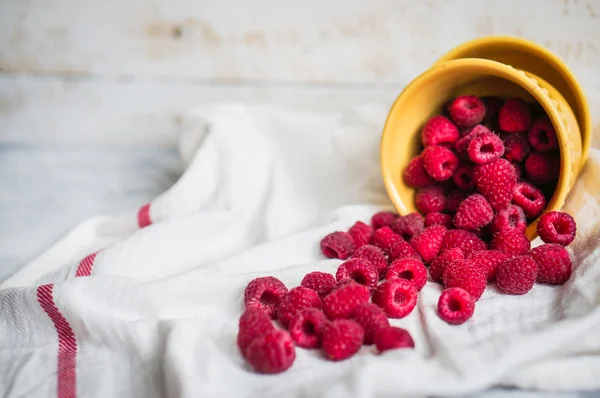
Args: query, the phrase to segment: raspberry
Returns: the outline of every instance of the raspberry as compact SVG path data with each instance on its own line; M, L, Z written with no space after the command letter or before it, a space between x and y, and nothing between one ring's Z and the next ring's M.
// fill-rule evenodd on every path
M374 266L377 271L380 278L384 276L388 266L388 262L383 252L378 247L371 245L365 245L357 250L354 254L352 258L356 258L363 259L368 261Z
M479 194L473 194L466 198L459 206L453 220L456 227L460 229L473 230L479 229L490 223L494 216L493 210L485 198Z
M331 292L334 288L336 284L336 280L334 276L328 273L316 271L305 275L301 282L301 286L311 289L316 291L320 298L323 298Z
M452 217L451 215L442 213L430 213L425 216L424 224L426 228L435 225L441 225L449 228L453 226Z
M373 231L372 227L358 220L348 231L348 235L349 234L354 244L355 250L365 245L369 244L373 236Z
M352 282L340 286L323 299L323 310L329 319L337 319L342 318L346 319L350 318L353 312L358 305L364 302L368 302L370 298L370 289L363 285Z
M290 290L280 303L278 312L279 318L283 326L287 328L291 320L295 315L299 311L306 308L315 308L320 309L322 305L321 300L318 295L314 290L302 286L298 286Z
M289 324L289 332L296 345L303 348L317 348L321 345L322 333L324 327L328 321L325 315L319 310L315 308L308 308L298 311Z
M492 132L486 127L482 125L478 125L473 128L465 135L455 143L454 148L457 154L461 159L469 161L468 148L471 141L476 137L483 134Z
M546 183L558 180L560 169L560 158L556 155L545 153L539 153L535 152L530 154L525 162L525 168L527 176L531 181L539 183Z
M380 307L379 307L374 304L366 302L359 305L355 310L352 317L357 323L361 325L365 332L364 341L364 345L369 345L374 343L374 336L376 331L380 328L384 328L389 326L389 322L387 317Z
M423 128L421 137L424 146L441 145L439 144L453 143L459 139L460 135L457 127L447 118L441 115L437 115L428 120Z
M498 119L499 127L504 131L510 133L518 133L526 131L529 127L531 123L531 115L527 104L518 98L511 98L506 100L499 112Z
M420 234L414 237L410 242L412 246L419 254L424 261L428 263L434 259L439 253L447 228L440 225L436 225L427 228Z
M474 300L478 300L485 289L487 280L485 272L472 261L467 259L460 260L457 260L448 265L444 271L443 280L445 288L458 287L464 289L472 296Z
M538 266L538 270L537 281L541 283L556 284L564 284L570 277L572 269L572 264L570 256L567 250L559 244L547 243L530 250L530 254Z
M406 259L395 260L390 266L387 271L386 280L390 280L398 278L406 280L413 284L417 291L420 291L425 285L427 281L427 270L422 262L412 258L404 258Z
M351 255L354 250L354 244L350 235L345 232L337 231L326 236L321 240L320 245L321 251L326 257L330 258L347 259Z
M542 212L546 205L545 197L541 191L530 184L522 182L516 184L513 198L513 202L521 208L526 216L530 218L535 218Z
M450 179L458 166L458 159L454 153L449 149L442 146L429 146L424 149L422 153L424 167L428 174L436 180L439 181L444 181Z
M253 279L246 287L244 293L245 308L250 308L255 307L265 309L271 318L276 318L278 306L283 298L288 292L288 288L279 279L270 276Z
M464 192L459 190L455 190L451 191L447 198L446 209L445 207L446 212L453 214L455 213L457 209L460 204L467 196L468 195Z
M494 162L475 166L473 170L473 176L478 190L488 201L492 208L497 211L502 209L508 206L512 200L515 184L516 186L516 174L510 162L504 159L499 159Z
M475 307L475 301L471 295L465 290L459 287L453 287L444 290L440 296L438 303L438 314L445 322L451 325L459 325L464 323L473 315Z
M417 301L417 291L412 283L403 279L395 278L382 283L375 292L373 296L373 302L382 308L387 315L392 318L402 318L410 314L416 305Z
M527 136L530 145L538 152L545 152L558 149L558 142L555 130L550 120L547 116L544 116L539 118L533 123L529 129Z
M527 293L533 286L538 274L538 268L536 263L531 256L526 255L524 256L517 256L504 262L498 267L497 274L497 287L506 293L510 294L521 295Z
M484 272L488 281L492 281L496 276L497 269L499 265L508 259L508 256L501 252L497 250L479 250L471 253L468 258L470 260Z
M501 139L496 135L490 132L491 133L482 133L473 138L469 143L467 151L469 157L474 163L483 164L492 162L500 158L504 153L505 149Z
M383 227L389 227L398 217L397 213L389 212L378 212L372 216L371 223L372 226L375 231Z
M410 257L420 258L419 257L418 253L413 249L411 245L404 241L400 236L396 234L388 227L383 227L376 231L374 235L373 243L385 252L394 260L399 258Z
M353 258L341 264L338 268L336 275L337 282L344 279L352 279L359 284L364 285L370 288L376 288L379 278L377 270L369 261L363 259Z
M531 150L529 146L527 138L525 134L507 134L504 143L505 148L505 152L504 157L511 162L521 162L525 160Z
M239 320L239 328L237 338L237 344L243 356L246 356L246 352L247 348L256 338L275 330L275 327L271 321L269 314L266 310L258 307L250 307L245 310Z
M443 283L443 274L447 266L457 260L464 259L464 255L463 251L459 248L453 248L447 250L443 252L437 257L433 260L429 268L429 272L431 277L433 281L439 283Z
M473 166L465 163L461 163L456 170L452 178L453 181L456 187L464 191L470 191L474 189L475 185L473 178Z
M331 322L326 325L323 331L323 336L322 347L325 354L328 359L336 361L344 360L352 356L357 353L362 345L365 333L362 327L357 323L351 320L345 319L339 319Z
M426 171L424 167L423 160L423 156L416 156L410 161L405 170L403 174L403 178L405 183L410 187L419 188L431 185L435 183L435 181Z
M255 339L247 349L247 359L250 365L258 372L268 374L274 374L283 372L292 366L296 356L294 344L288 332L284 330L274 330Z
M497 212L490 225L490 229L493 235L494 235L506 229L515 228L524 233L526 230L527 224L525 215L523 211L519 206L513 205L509 205L508 207Z
M546 243L555 243L563 246L567 246L575 239L576 233L576 223L572 216L566 213L554 211L545 214L540 218L537 227L538 236Z
M414 236L418 234L423 230L424 226L424 220L422 215L416 212L414 212L404 216L402 216L395 220L394 223L390 226L393 231L404 239L408 241Z
M490 248L494 250L498 250L509 256L522 255L526 253L530 250L530 242L523 232L514 228L512 229L505 229L495 235L490 244Z
M426 214L434 212L441 212L445 209L447 202L445 193L443 188L438 186L432 186L430 187L422 188L418 190L415 196L415 203L416 207L421 213Z
M448 249L455 248L460 248L466 256L467 255L476 250L482 250L487 249L487 245L481 239L471 232L463 230L449 230L445 234L440 251L442 252Z
M380 353L393 349L414 348L415 344L409 332L403 328L390 326L378 330L375 335L375 343L377 348Z
M504 100L500 98L496 97L483 97L481 99L485 106L486 110L484 118L482 122L484 124L490 124L495 121L497 115L504 102Z
M478 98L474 96L460 96L451 102L448 108L451 118L459 127L470 127L474 126L482 121L485 115L486 109L484 103Z

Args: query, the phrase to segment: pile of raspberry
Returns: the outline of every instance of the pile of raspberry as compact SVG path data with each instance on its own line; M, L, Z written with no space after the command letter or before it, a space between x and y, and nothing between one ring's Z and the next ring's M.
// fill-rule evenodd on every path
M389 318L404 318L414 310L418 300L418 293L428 281L444 285L436 307L440 318L451 325L463 324L473 315L476 303L489 283L494 281L501 292L517 295L526 294L536 283L563 284L570 278L572 267L569 252L564 248L576 238L576 224L571 216L562 212L549 212L538 218L537 231L544 244L531 250L525 231L528 222L540 216L558 178L559 158L556 134L547 116L519 99L480 98L462 95L449 103L446 115L433 116L424 126L422 132L423 152L411 160L403 174L407 184L418 189L415 198L417 212L403 216L390 212L381 212L373 215L370 225L358 220L347 232L335 231L320 241L321 252L327 257L344 260L339 266L335 275L319 271L308 273L299 286L288 290L284 283L272 276L254 279L247 286L244 293L245 311L240 319L237 343L241 353L254 370L261 373L279 373L291 367L296 357L296 347L321 350L327 359L337 361L350 358L364 345L375 345L378 352L402 348L414 348L414 342L408 330L390 325Z

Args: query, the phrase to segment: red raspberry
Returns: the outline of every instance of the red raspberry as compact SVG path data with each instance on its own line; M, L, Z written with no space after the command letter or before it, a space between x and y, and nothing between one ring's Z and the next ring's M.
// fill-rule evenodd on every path
M337 231L328 235L321 240L320 245L321 251L323 255L329 258L347 259L354 252L354 244L350 235L345 232Z
M424 167L428 174L436 180L439 181L444 181L450 179L458 166L458 159L454 153L449 149L442 146L429 146L424 149L422 153Z
M420 234L414 237L410 242L412 246L419 254L424 261L428 263L434 259L439 253L447 228L440 225L436 225L427 228Z
M512 200L515 184L516 186L516 174L510 162L504 159L499 159L494 162L475 166L473 170L473 176L478 190L488 201L494 210L498 211L508 206Z
M245 287L244 296L245 307L248 308L256 307L264 309L272 318L276 318L278 307L282 299L288 292L288 288L278 279L272 276L267 276L254 279Z
M459 325L464 323L473 315L475 307L475 301L471 295L464 289L457 287L453 287L444 290L440 296L438 303L438 313L445 322L451 325Z
M445 209L447 202L446 195L443 188L438 186L432 186L430 187L422 188L418 190L415 196L415 203L416 207L421 213L426 214L434 212L441 212Z
M572 262L568 251L562 246L558 244L548 243L537 247L531 250L530 254L538 266L538 270L537 281L541 283L556 284L563 284L569 279L572 271Z
M318 348L321 344L323 328L327 323L328 321L325 315L319 310L315 308L308 308L298 311L289 324L289 332L296 345L303 348Z
M494 216L493 210L485 198L479 194L473 194L466 198L459 206L453 220L455 226L460 229L471 230L478 230L490 223Z
M546 183L558 180L560 169L560 160L558 156L550 153L540 153L534 152L529 155L525 163L525 168L527 176L531 181L539 183Z
M451 228L453 225L452 216L448 214L440 213L430 213L425 216L424 224L426 228L435 225L441 225L447 228Z
M298 286L290 290L280 303L278 312L279 318L283 326L287 328L291 320L295 315L299 311L306 308L315 308L320 309L322 305L321 300L318 295L314 290L302 286Z
M376 288L379 278L377 270L369 261L363 259L353 258L341 264L338 268L336 275L337 282L344 279L352 279L359 284L364 285L370 288Z
M542 191L530 184L522 182L516 184L514 193L513 202L522 209L527 217L532 218L538 217L546 206L546 201Z
M323 335L322 348L327 358L331 360L338 361L348 359L358 352L363 342L365 332L359 324L351 320L345 319L339 319L331 322L326 325L323 331Z
M483 133L476 136L469 142L468 149L468 156L474 163L481 164L490 163L500 158L504 153L505 149L501 139L496 135L490 132L491 133Z
M400 236L396 234L388 227L383 227L376 231L374 235L373 243L385 252L388 253L392 260L399 259L397 258L411 257L420 258L417 252L413 249L411 245L404 241Z
M530 242L523 232L514 228L512 229L505 229L496 234L493 238L490 244L490 248L494 250L498 250L509 256L522 255L526 253L530 250Z
M487 245L481 239L471 232L463 230L449 230L445 234L440 251L442 252L449 249L458 247L467 255L476 250L482 250L487 249Z
M485 105L486 111L484 118L482 122L484 124L492 124L497 118L498 113L504 102L504 100L500 98L496 97L483 97L481 99Z
M449 119L441 115L437 115L428 120L423 128L421 137L424 146L439 145L449 143L451 144L458 140L460 136L458 129Z
M454 184L460 189L466 191L470 191L474 189L475 185L473 178L473 166L465 163L461 163L457 169L452 177Z
M533 286L538 274L538 266L531 256L527 255L523 256L517 256L504 262L498 267L497 274L497 287L506 293L510 294L521 295L527 293Z
M364 302L368 302L371 296L370 289L363 285L352 282L340 286L323 299L323 310L329 319L337 319L342 318L346 319L350 318L352 314L358 305Z
M352 258L356 258L363 259L368 261L374 266L377 271L381 279L384 275L389 264L383 252L378 247L371 245L365 245L357 250L354 254Z
M513 205L509 205L508 207L497 212L490 225L490 229L493 235L497 234L505 229L515 228L521 232L525 233L527 225L525 214L519 206Z
M390 226L393 231L404 239L408 241L414 236L418 234L423 230L424 226L424 220L422 215L416 212L414 212L404 216L402 216L395 220L395 222Z
M524 134L506 134L504 143L505 149L505 158L511 162L521 162L525 160L529 154L531 150L528 143L527 136Z
M365 245L369 244L373 236L373 231L372 227L358 220L348 231L348 235L349 234L354 244L355 250Z
M247 348L256 338L275 330L275 326L273 324L267 311L258 307L250 307L245 310L239 320L239 328L237 338L237 344L243 356L246 356L246 352Z
M455 261L464 259L464 255L463 251L459 248L452 248L443 252L437 257L433 260L429 268L429 272L431 277L433 281L439 283L443 283L443 276L444 272L448 265L449 265Z
M444 271L443 280L445 288L456 287L464 289L472 296L474 300L478 300L485 289L487 281L486 273L472 261L467 259L460 260L457 260L448 265Z
M468 195L464 192L459 190L454 190L449 193L447 200L446 207L445 211L449 213L454 214L460 204L467 196Z
M415 344L409 332L403 328L390 326L388 327L378 329L375 335L375 343L377 348L380 353L393 349L414 348Z
M417 301L417 291L412 283L403 279L395 278L382 283L375 292L373 296L373 302L382 308L387 315L392 318L402 318L410 314L416 305Z
M470 260L477 266L484 271L487 280L491 281L495 279L498 266L502 263L508 259L508 256L501 252L497 250L479 250L471 253L468 258Z
M404 182L410 187L419 188L431 185L435 183L435 181L426 171L424 167L423 161L423 157L419 155L411 159L404 172L403 175Z
M526 131L529 127L531 123L531 115L527 104L518 98L511 98L506 100L499 112L498 122L501 129L502 130L509 133L518 133Z
M284 330L274 330L255 339L247 349L247 359L249 363L257 372L267 374L274 374L283 372L292 366L296 356L294 344L288 332Z
M460 96L451 102L448 108L451 118L459 127L470 127L474 126L482 121L485 115L486 109L484 103L478 98L474 96Z
M539 220L537 227L538 236L546 243L556 243L565 246L569 245L575 238L576 234L576 223L572 216L563 212L552 211L543 215Z
M386 280L390 280L398 278L406 280L413 284L417 291L420 291L425 285L427 281L427 270L422 262L413 258L404 258L406 259L395 260L390 266L387 271Z
M530 127L527 135L530 145L538 152L545 152L558 149L558 142L555 130L550 120L547 116L542 116L535 121Z
M301 286L311 289L316 291L320 298L323 298L331 292L334 288L336 284L336 280L334 276L328 273L316 271L305 275L301 282Z
M391 212L378 212L372 216L371 223L372 226L375 231L383 227L388 227L392 225L394 221L398 218L398 214Z
M455 151L460 158L467 161L471 161L468 154L468 148L471 141L476 137L482 134L491 133L491 131L486 127L482 125L477 125L455 143L454 147Z
M389 322L387 317L381 308L371 303L366 302L359 305L355 310L353 314L353 318L357 323L361 325L365 332L364 343L366 345L374 344L374 336L376 331L381 328L389 327Z

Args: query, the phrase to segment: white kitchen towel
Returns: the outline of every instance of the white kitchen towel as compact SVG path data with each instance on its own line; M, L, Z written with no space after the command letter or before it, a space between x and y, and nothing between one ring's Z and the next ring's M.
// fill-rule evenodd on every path
M327 362L318 351L297 350L295 365L284 374L264 376L251 371L239 354L235 343L238 319L243 309L243 289L252 278L274 274L291 288L299 284L304 274L317 269L334 273L340 261L324 259L319 250L319 240L333 230L345 230L357 220L367 221L374 212L390 207L380 176L378 156L379 139L387 110L380 106L364 106L345 113L318 113L228 103L194 109L184 123L179 149L187 170L172 188L137 211L114 217L99 217L87 221L0 286L0 392L6 397L310 397L346 397L464 395L498 385L547 390L600 389L600 151L592 150L590 159L565 208L577 219L579 234L572 247L576 272L564 287L537 285L525 296L500 295L491 285L478 302L473 318L462 326L448 326L435 314L440 287L430 282L420 294L418 307L408 317L391 323L409 329L415 340L417 349L392 351L379 356L366 346L355 357L340 363Z

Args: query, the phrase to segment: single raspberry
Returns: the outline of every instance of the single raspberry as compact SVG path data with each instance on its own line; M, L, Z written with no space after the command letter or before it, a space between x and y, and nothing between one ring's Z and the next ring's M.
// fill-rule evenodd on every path
M440 114L429 119L423 127L421 137L424 146L438 145L447 143L451 144L458 140L460 136L458 128L448 119Z
M415 344L409 332L403 328L390 326L390 327L381 328L377 330L374 340L378 351L382 353L389 350L407 348L414 348Z
M465 163L461 163L457 169L452 177L452 179L456 187L464 191L470 191L474 189L475 185L473 178L473 166Z
M558 141L555 130L550 120L546 115L537 119L530 127L527 135L529 143L537 152L545 152L558 149Z
M383 227L388 227L399 217L398 214L391 212L378 212L372 216L371 223L372 226L375 231Z
M532 181L538 183L546 183L558 180L560 169L560 158L556 155L548 153L539 153L535 152L530 154L525 162L525 170L528 178Z
M373 302L382 308L387 315L392 318L402 318L410 314L416 305L417 301L417 291L413 284L405 279L395 278L384 282L378 287L373 296Z
M511 166L512 166L515 172L515 174L517 178L517 182L521 182L522 181L524 172L523 167L520 163L512 162L511 161Z
M331 322L326 325L323 332L322 348L327 358L331 360L338 361L348 359L358 352L363 342L365 332L361 326L354 321L347 319L339 319Z
M403 179L406 184L411 187L419 188L431 185L435 183L435 181L427 172L424 167L423 161L423 157L419 155L415 157L410 161L405 170L403 174Z
M470 161L468 153L468 148L471 141L476 137L483 134L490 133L492 132L485 126L481 125L476 125L466 134L455 143L454 146L455 151L459 158L463 160Z
M453 225L452 216L448 214L440 213L430 213L425 216L424 223L425 227L429 227L435 225L441 225L447 228L451 228Z
M410 244L403 240L400 236L396 234L388 227L383 227L376 231L374 235L373 243L390 256L392 260L400 258L411 257L420 258L418 254Z
M525 160L529 154L531 150L528 143L527 136L524 134L506 134L504 142L505 150L504 157L511 162L521 162Z
M316 291L320 298L323 298L331 292L334 288L336 284L336 280L334 276L328 273L316 271L305 275L301 282L301 286L311 289Z
M258 307L250 307L245 310L239 320L239 328L237 338L237 344L243 356L246 356L246 352L247 348L256 338L275 330L275 327L271 321L268 311Z
M556 243L565 246L569 245L575 238L576 234L576 223L572 216L563 212L552 211L543 215L539 220L537 227L538 236L546 243Z
M474 126L482 121L485 115L486 109L484 104L478 97L469 95L470 96L460 96L451 102L448 108L451 118L459 127L469 127Z
M413 284L417 291L420 291L425 285L427 281L427 270L422 262L413 258L404 258L406 259L395 260L390 266L387 271L386 280L389 280L398 278L407 280Z
M321 240L320 245L321 251L323 255L329 258L347 259L354 252L354 244L350 235L345 232L337 231L326 236Z
M354 244L355 249L359 248L370 243L373 236L373 231L372 227L358 220L348 231L348 235L349 234Z
M496 234L493 238L490 244L490 248L494 250L498 250L509 256L522 255L529 251L531 245L529 240L522 231L514 228L510 229L505 229Z
M267 276L254 279L245 287L244 296L245 307L248 308L256 307L264 309L272 318L276 318L278 307L283 298L288 292L288 288L278 279L272 276Z
M478 230L490 223L494 216L494 211L486 199L481 194L473 194L466 198L459 206L453 220L455 226L460 229L471 230Z
M527 104L522 100L518 98L511 98L506 100L499 112L498 120L499 126L503 131L510 133L518 133L526 131L529 127L531 123L531 115Z
M408 241L414 236L418 234L423 230L424 226L424 220L422 215L416 212L414 212L403 216L402 216L395 220L393 224L390 226L393 231L404 239Z
M416 207L421 213L426 214L434 212L441 212L445 209L447 202L446 195L443 188L439 186L432 186L430 187L422 188L418 190L415 196L415 203Z
M521 295L527 293L533 286L538 274L538 266L531 256L527 255L523 256L517 256L504 262L498 267L497 274L497 287L506 293L510 294Z
M464 192L459 190L453 190L448 194L446 206L445 211L451 214L454 214L458 208L460 204L467 196L468 195Z
M345 282L323 299L323 310L329 319L337 319L342 318L346 319L350 318L353 312L358 305L364 302L368 302L371 296L370 289L363 285L358 284L354 282Z
M486 110L484 118L482 122L484 124L491 124L495 122L497 118L498 113L504 102L504 100L500 98L496 97L483 97L481 99L485 106Z
M527 217L532 218L538 217L546 206L546 201L542 191L541 191L532 185L527 183L522 182L516 184L513 199L513 203L521 208Z
M412 246L419 254L424 261L428 263L434 259L438 255L445 235L447 231L446 227L440 225L436 225L427 228L420 234L414 237L410 242Z
M502 209L508 206L512 200L515 184L516 186L516 174L510 162L504 159L499 159L491 163L476 165L473 170L473 175L477 189L488 201L493 209L497 211Z
M507 207L497 212L490 225L491 233L494 235L506 229L515 228L523 233L526 231L527 224L525 215L522 209L516 205L510 205Z
M442 244L440 251L442 252L448 249L455 248L459 248L467 255L476 250L482 250L487 249L487 244L474 234L471 232L463 230L448 230L445 235Z
M299 286L290 290L288 294L284 297L279 306L278 312L279 318L283 326L287 328L291 320L295 315L299 311L306 308L315 308L320 309L322 305L321 300L316 291L303 286Z
M339 266L336 275L336 279L339 281L345 279L352 279L359 284L364 285L370 288L376 288L379 278L376 268L367 260L355 258L351 258L343 263Z
M487 280L485 271L480 268L473 261L466 259L461 260L457 260L448 265L444 271L443 280L445 288L458 287L464 289L472 296L474 300L478 300L481 296L486 286Z
M366 302L356 307L352 317L357 323L361 325L365 332L364 343L366 345L374 344L374 336L376 331L380 328L384 328L389 326L389 322L387 317L381 308L374 304Z
M450 179L458 166L458 159L454 153L454 152L447 148L442 146L429 146L424 149L422 153L424 167L428 174L436 180L439 181L444 181Z
M475 163L480 164L490 163L500 158L504 153L505 149L501 139L496 135L490 132L491 133L483 133L476 136L470 141L467 149L469 158Z
M307 308L297 312L289 324L289 332L296 345L303 348L316 348L320 347L322 338L322 332L324 327L328 321L325 315L319 310L315 308Z
M562 246L558 244L546 243L531 250L529 254L532 256L538 267L537 281L541 283L554 284L563 284L569 279L572 271L572 262L568 251Z
M475 301L471 295L465 290L459 287L451 287L453 288L448 288L443 291L438 301L438 314L445 322L451 325L459 325L465 323L473 315L475 307Z
M381 279L384 275L389 264L387 259L381 249L375 246L371 245L366 245L356 250L352 258L356 258L363 259L368 261L374 266L377 271Z
M479 250L471 253L468 258L470 260L478 267L483 270L485 274L488 281L492 281L496 276L497 269L499 265L508 259L507 255L497 250Z
M465 258L463 251L459 248L452 248L442 252L434 259L430 265L429 270L430 275L433 281L439 283L443 283L443 276L444 272L448 265L452 263L457 260L461 260Z
M274 330L257 338L251 343L247 349L247 359L249 363L257 372L267 374L274 374L283 372L292 366L296 356L294 343L288 332L284 330Z

